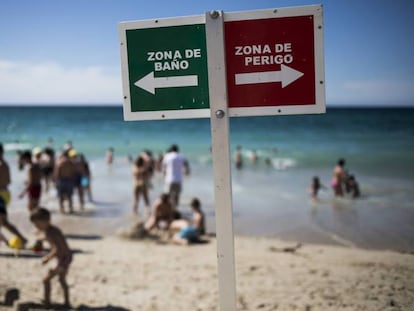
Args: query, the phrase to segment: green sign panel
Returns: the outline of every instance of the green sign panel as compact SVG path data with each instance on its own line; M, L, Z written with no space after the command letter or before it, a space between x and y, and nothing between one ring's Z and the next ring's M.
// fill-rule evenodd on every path
M180 118L191 117L209 117L209 99L205 27L204 23L177 25L177 19L170 20L148 21L125 23L120 25L121 47L121 55L123 54L124 104L124 115L127 120ZM193 22L194 17L188 22Z

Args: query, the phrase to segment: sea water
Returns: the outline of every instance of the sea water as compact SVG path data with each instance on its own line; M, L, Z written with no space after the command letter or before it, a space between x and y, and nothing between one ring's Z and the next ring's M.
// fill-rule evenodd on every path
M402 250L414 249L414 133L414 109L343 109L328 109L326 114L316 115L232 118L230 124L231 151L241 145L244 159L243 170L232 169L235 233L240 234L278 237L306 242L333 243L374 248L388 248ZM68 140L72 141L76 150L88 158L92 170L95 205L106 222L108 234L113 233L131 211L132 197L132 176L128 156L135 158L143 149L150 149L156 157L175 142L190 161L192 173L185 181L180 209L185 213L189 212L188 203L192 197L200 197L207 216L209 230L214 232L214 203L210 127L209 119L123 122L121 107L0 107L0 140L5 146L7 159L11 165L13 182L11 187L14 197L10 210L24 210L24 203L16 198L23 186L24 172L17 171L15 151L45 146L48 138L53 138L55 150L59 150ZM346 158L346 169L357 177L363 197L354 200L350 198L335 199L329 186L333 167L339 158ZM326 188L320 194L320 203L310 202L308 190L312 176L319 176ZM152 201L163 191L162 175L156 174L150 194ZM109 167L105 162L105 152L110 147L115 148L115 163ZM258 156L258 163L249 163L249 156L254 150Z

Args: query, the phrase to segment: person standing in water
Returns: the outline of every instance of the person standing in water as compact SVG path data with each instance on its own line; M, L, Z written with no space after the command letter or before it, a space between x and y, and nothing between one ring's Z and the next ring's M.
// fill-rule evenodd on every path
M50 185L53 181L53 174L55 163L55 152L53 148L53 141L49 138L48 144L43 150L43 162L42 169L44 177L45 183L45 191L48 192L50 188Z
M76 172L77 173L75 164L71 161L68 155L69 151L65 151L59 159L55 168L54 175L55 180L59 198L60 206L60 211L64 214L64 201L68 199L69 205L69 209L72 214L73 210L73 202L72 198L75 185Z
M29 211L36 209L39 205L41 194L42 187L41 186L41 181L43 174L40 165L32 162L32 153L29 151L24 151L21 156L21 161L23 165L27 167L27 178L25 184L24 190L20 193L19 198L22 199L27 193L28 197L28 207Z
M88 195L89 202L93 202L92 194L91 189L91 183L92 175L91 170L89 164L87 160L83 154L79 154L79 160L83 167L83 175L81 180L81 184L83 188L84 192L84 196Z
M82 183L82 179L85 174L85 167L83 163L80 159L75 149L71 149L68 154L75 167L76 171L76 172L74 180L74 186L77 191L79 200L80 209L83 210L84 208L84 191Z
M114 148L110 147L110 149L109 147L106 153L106 162L108 165L112 165L114 161Z
M321 189L326 188L324 185L322 185L318 176L314 176L312 179L309 191L311 196L312 200L316 202L318 201L318 194Z
M163 171L165 178L165 192L169 194L171 200L174 206L175 211L179 204L180 195L182 190L183 175L189 175L190 171L190 167L188 161L185 156L179 153L179 147L176 145L172 145L169 150L165 155L163 159L162 166Z
M143 157L139 156L136 160L132 169L134 180L134 196L133 205L132 209L135 214L138 214L138 206L141 195L144 200L148 213L152 212L151 211L148 193L148 179L149 175L148 168Z
M243 168L243 162L242 151L241 153L242 148L241 146L237 146L236 149L234 156L235 167L239 170Z
M345 166L345 160L341 158L342 159L339 159L336 166L334 167L332 180L331 183L334 193L336 197L343 197L344 195L343 186L347 178L347 174L344 168Z

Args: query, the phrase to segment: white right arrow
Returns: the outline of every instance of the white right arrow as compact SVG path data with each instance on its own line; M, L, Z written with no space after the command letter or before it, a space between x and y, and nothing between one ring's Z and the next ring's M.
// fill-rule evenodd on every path
M257 72L251 73L241 73L235 75L235 84L237 85L266 83L281 82L283 88L298 79L305 74L292 68L282 64L280 71Z

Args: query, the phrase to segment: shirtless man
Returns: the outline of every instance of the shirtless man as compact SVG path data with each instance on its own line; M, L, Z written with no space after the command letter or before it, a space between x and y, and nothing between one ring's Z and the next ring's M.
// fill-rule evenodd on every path
M82 183L82 177L85 176L85 167L83 162L82 162L75 149L71 149L68 153L68 154L76 169L76 172L74 180L74 188L77 190L79 199L80 207L82 211L84 208L84 193Z
M343 197L344 193L343 192L343 185L347 178L347 176L346 172L344 168L345 164L345 160L343 159L339 159L336 166L334 168L333 173L333 177L331 183L331 185L334 191L335 196L338 197Z
M17 230L15 226L8 221L7 212L7 206L10 200L10 193L8 189L8 186L11 182L9 166L3 157L4 149L3 151L3 146L0 142L0 227L4 227L10 231L13 234L20 238L23 244L23 245L27 243L27 239ZM8 241L4 238L3 236L3 240Z
M69 205L69 209L72 214L73 210L73 204L72 197L75 184L75 180L77 172L76 167L69 157L68 150L62 154L55 167L54 176L56 183L60 204L60 209L63 214L64 212L64 201L68 199Z
M145 230L150 231L157 226L167 230L173 220L174 211L173 213L173 207L168 194L162 194L155 202L153 208L152 214L145 225Z
M30 212L39 206L41 194L41 181L43 174L40 165L32 162L32 155L30 151L24 151L21 156L21 161L25 167L27 165L27 178L25 182L25 186L24 190L20 193L19 198L23 198L28 193L28 208Z

